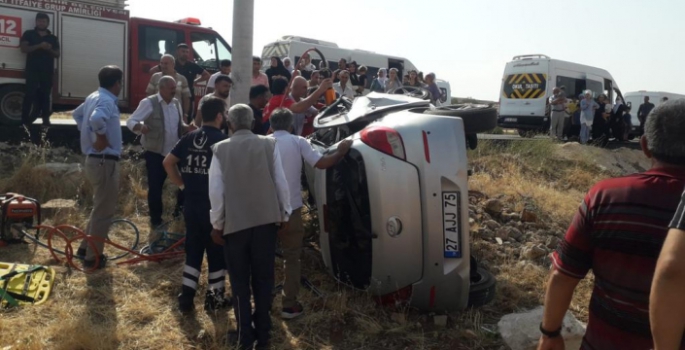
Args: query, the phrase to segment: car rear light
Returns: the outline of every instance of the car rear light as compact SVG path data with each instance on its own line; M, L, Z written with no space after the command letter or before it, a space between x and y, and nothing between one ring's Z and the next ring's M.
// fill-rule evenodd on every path
M428 143L427 132L425 131L423 131L423 141L425 157L427 163L430 163L430 151Z
M406 160L406 156L402 139L399 133L395 130L391 128L382 126L371 126L361 131L361 141L377 150L399 159Z
M374 298L377 303L382 306L396 306L409 303L414 288L410 285L395 292L376 297Z

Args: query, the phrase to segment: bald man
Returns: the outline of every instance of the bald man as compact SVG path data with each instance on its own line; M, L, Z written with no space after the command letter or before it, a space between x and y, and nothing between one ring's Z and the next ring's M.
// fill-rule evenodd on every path
M188 117L191 99L191 91L186 78L175 70L175 57L166 53L160 60L161 71L153 74L146 89L146 95L153 95L159 92L159 83L162 77L167 76L171 77L176 81L177 87L175 91L175 97L181 104L184 117Z
M159 237L155 230L162 223L163 209L162 198L163 188L167 175L163 165L163 160L171 151L180 138L186 133L195 130L195 127L186 125L184 121L180 103L175 97L177 89L177 83L175 79L169 76L163 76L159 81L159 92L142 100L136 110L127 121L127 127L137 135L142 135L141 143L145 149L144 156L146 163L148 186L148 201L150 220L150 231L149 242L153 243ZM178 193L174 216L180 215L183 200L182 193L182 187Z
M323 94L333 85L331 79L324 79L316 91L307 97L307 81L303 77L297 76L292 81L291 94L286 97L285 94L288 84L288 80L278 78L274 79L272 89L274 96L271 98L264 111L263 122L266 126L273 111L280 107L289 109L295 115L293 127L293 133L300 136L306 120L306 115L317 114L317 110L312 108Z

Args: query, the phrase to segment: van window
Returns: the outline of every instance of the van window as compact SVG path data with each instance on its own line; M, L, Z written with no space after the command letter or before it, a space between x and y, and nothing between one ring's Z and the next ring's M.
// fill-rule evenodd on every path
M566 96L569 98L576 98L580 95L586 90L586 83L585 79L579 79L561 76L557 76L557 80L556 85L558 87L565 87Z
M589 80L586 80L587 89L592 91L595 94L593 95L595 98L604 93L604 90L602 82L591 80L587 79Z
M164 54L173 54L178 44L185 41L184 32L171 29L148 26L141 26L139 32L138 43L139 53L139 59L144 60L148 60L159 61Z
M547 74L529 73L523 74L514 74L506 76L503 83L503 97L514 99L536 99L545 97L546 92Z

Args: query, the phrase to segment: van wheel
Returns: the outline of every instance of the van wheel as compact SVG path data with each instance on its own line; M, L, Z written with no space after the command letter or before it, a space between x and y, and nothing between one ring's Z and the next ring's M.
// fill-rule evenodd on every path
M494 108L486 105L464 104L458 104L430 109L423 112L426 114L444 116L458 117L462 119L464 123L464 130L465 134L474 134L486 132L495 129L497 126L497 110Z
M15 126L22 124L21 116L22 112L22 107L24 96L24 86L16 84L11 84L0 87L0 125Z
M479 267L476 274L471 274L471 279L468 303L468 307L478 307L486 305L494 299L496 290L496 281L493 275L485 269Z
M519 129L517 129L519 136L523 137L524 138L531 138L535 137L536 134L535 131L531 130Z

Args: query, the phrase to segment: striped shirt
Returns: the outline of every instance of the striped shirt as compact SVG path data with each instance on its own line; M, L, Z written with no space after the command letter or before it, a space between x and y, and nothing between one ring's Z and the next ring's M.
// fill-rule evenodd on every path
M675 229L685 230L685 192L683 192L682 198L680 204L672 221L670 225L671 228L677 228Z
M618 349L651 349L653 345L649 321L649 294L657 259L666 236L669 223L675 214L685 183L685 169L659 168L642 173L606 180L598 183L588 192L569 228L564 239L552 257L553 264L557 270L571 277L582 279L591 268L596 277L589 307L589 320L581 348L589 350Z

